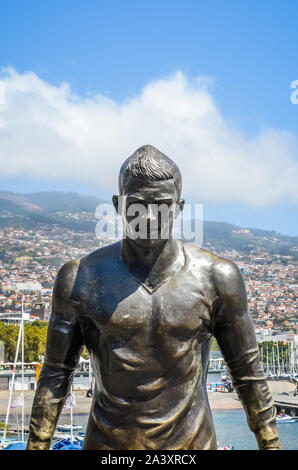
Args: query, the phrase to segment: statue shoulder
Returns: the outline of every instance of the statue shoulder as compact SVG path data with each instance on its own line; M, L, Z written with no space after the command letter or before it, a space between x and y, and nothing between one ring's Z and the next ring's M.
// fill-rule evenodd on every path
M70 299L81 299L85 296L83 294L86 285L91 278L96 278L101 272L105 272L109 264L113 262L113 257L116 249L118 249L117 243L113 243L102 247L92 252L81 258L72 260L65 263L59 270L54 283L54 291L55 297L59 297L65 300Z
M54 292L55 296L66 299L71 297L74 289L75 283L78 273L81 261L81 259L75 259L64 263L59 270L55 279L54 286Z
M213 263L212 268L212 275L215 288L219 295L226 296L224 297L235 296L246 297L244 280L240 271L236 264L232 261L224 258L220 258L217 262Z
M101 247L85 256L81 260L81 265L80 269L87 277L95 275L103 270L109 269L109 265L113 264L113 259L116 254L120 251L120 246L121 242L120 241L108 244Z
M216 291L223 294L226 293L234 288L239 289L239 286L243 284L243 279L239 269L234 262L209 251L192 243L184 243L184 248L195 269L197 268L200 272L203 270L213 284Z
M183 242L183 247L185 252L187 256L191 262L200 266L205 269L212 271L213 266L221 265L219 264L230 261L226 259L217 255L216 254L205 249L196 244L188 242Z

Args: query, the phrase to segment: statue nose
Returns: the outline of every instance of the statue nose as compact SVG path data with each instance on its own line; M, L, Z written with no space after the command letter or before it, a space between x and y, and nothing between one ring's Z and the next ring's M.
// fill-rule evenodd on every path
M157 213L158 213L155 207L151 204L149 204L147 208L147 223L150 223L150 221L154 221L157 220Z

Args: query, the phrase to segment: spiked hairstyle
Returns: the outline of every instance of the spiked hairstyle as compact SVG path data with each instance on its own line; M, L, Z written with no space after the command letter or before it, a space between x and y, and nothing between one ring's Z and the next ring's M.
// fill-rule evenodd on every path
M132 155L125 160L121 167L119 175L118 185L120 194L121 194L126 178L131 177L141 177L145 183L147 182L173 179L179 196L180 198L182 187L182 177L179 169L175 162L151 145L144 145L136 150Z

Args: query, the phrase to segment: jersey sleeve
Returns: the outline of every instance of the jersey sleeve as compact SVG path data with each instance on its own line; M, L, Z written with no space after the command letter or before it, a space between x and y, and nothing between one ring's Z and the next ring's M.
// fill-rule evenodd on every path
M259 359L259 350L252 321L248 312L246 290L241 274L234 263L228 262L216 267L214 275L217 294L213 312L213 333L217 341L233 381L234 386L245 410L249 427L255 433L260 449L280 449L280 444L278 433L275 422L276 418L276 409L268 387L267 381Z

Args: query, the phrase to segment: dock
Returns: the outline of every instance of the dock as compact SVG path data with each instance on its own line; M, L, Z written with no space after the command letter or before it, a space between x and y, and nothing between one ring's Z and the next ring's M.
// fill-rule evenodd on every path
M9 433L16 434L21 434L22 431L22 427L20 426L11 425L13 426L9 426ZM58 440L63 439L69 435L70 433L55 431L54 436L53 434L53 439L57 439ZM29 434L29 428L28 426L24 426L24 434Z
M290 395L289 396L285 395L278 394L273 394L273 397L278 414L282 409L287 414L288 414L293 417L298 418L298 396Z

